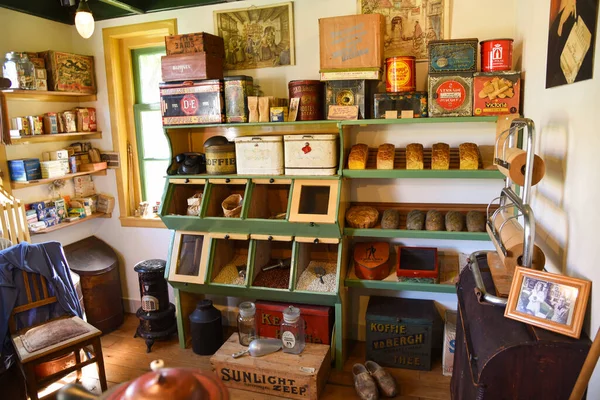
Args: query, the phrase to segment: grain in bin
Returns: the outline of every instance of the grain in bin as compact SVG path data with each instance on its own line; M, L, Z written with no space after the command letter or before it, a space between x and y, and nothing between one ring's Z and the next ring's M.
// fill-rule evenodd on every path
M430 370L433 359L440 355L442 340L442 320L433 301L375 296L370 296L366 314L366 359L375 361L383 366L401 368L421 370Z

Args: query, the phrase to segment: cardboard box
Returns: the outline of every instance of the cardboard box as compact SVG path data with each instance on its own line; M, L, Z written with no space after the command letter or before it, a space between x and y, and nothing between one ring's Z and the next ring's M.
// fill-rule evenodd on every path
M490 116L508 114L518 114L520 111L521 72L517 71L509 71L505 72L481 73L474 74L473 103L473 116Z
M210 361L218 377L226 387L256 392L263 394L294 399L306 399L317 400L320 392L325 388L331 366L330 355L330 346L318 344L307 344L301 355L288 354L281 351L260 357L254 357L246 356L234 359L231 354L248 348L239 343L238 334L234 333L211 358Z
M17 182L24 182L34 180L42 179L42 175L40 163L40 160L36 158L29 158L31 159L26 159L8 160L8 164L10 177L11 180Z
M198 53L178 54L167 56L162 56L161 61L162 78L164 82L175 82L199 80L214 79L223 79L223 75L224 59L207 53Z
M333 308L328 306L324 306L284 303L264 301L255 301L256 309L256 317L258 328L258 333L260 337L281 338L280 325L283 317L281 313L291 305L298 307L305 322L305 335L306 343L331 344L331 336L334 320Z
M115 205L115 201L114 197L109 195L103 194L99 194L97 200L97 211L100 212L108 214L112 213L113 210Z
M43 161L65 160L67 160L69 156L67 150L59 150L55 151L45 152L43 154Z
M48 75L48 88L53 91L84 93L93 94L97 92L95 76L94 57L54 51L48 51L40 53L44 58Z
M450 310L446 310L445 315L444 337L442 357L443 371L443 375L448 376L452 376L453 370L454 355L456 346L456 334L457 312Z
M379 68L383 67L384 56L385 16L378 14L362 14L319 19L320 63L320 72L327 72L334 69Z
M218 57L225 58L224 40L220 37L204 32L194 33L178 35L173 35L165 36L165 40L166 54L168 55L205 52Z

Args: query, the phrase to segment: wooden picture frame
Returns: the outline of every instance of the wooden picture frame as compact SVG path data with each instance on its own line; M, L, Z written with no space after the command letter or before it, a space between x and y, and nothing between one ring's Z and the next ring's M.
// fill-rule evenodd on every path
M563 275L534 270L529 268L516 267L505 312L506 317L578 339L580 335L591 287L592 282Z
M265 6L236 9L214 11L214 27L216 34L224 39L225 49L225 70L238 70L295 65L293 2L287 2Z

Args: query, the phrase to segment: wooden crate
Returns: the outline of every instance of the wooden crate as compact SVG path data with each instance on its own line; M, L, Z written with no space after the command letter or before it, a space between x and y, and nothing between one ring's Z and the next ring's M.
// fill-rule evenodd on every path
M334 69L381 68L383 64L385 27L385 17L379 14L363 14L319 19L320 61L321 72Z
M200 53L191 53L162 56L161 60L162 78L164 82L174 82L213 79L223 79L223 58L215 56L208 53L202 52Z
M223 38L203 32L195 33L177 35L173 35L165 36L165 40L166 54L168 55L205 52L221 58L225 58L224 42Z
M227 387L251 391L280 397L296 399L316 399L325 386L330 372L330 346L317 344L307 344L303 352L299 355L288 354L281 351L261 357L256 357L245 356L235 359L230 355L247 348L239 344L238 334L234 333L210 359L212 365L218 376Z

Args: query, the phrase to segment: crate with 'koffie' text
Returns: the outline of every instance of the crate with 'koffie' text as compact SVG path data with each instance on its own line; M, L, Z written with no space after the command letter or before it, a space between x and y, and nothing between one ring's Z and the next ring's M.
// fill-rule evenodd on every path
M421 370L431 370L432 358L439 355L442 343L442 320L432 300L422 300L371 296L366 315L366 360L372 360L383 366Z
M261 357L252 357L248 355L233 359L231 355L247 348L239 343L238 333L234 333L210 359L211 364L217 375L226 387L256 392L261 394L294 399L305 399L316 400L326 385L330 369L330 346L319 344L307 343L303 351L300 355L284 353L281 350ZM259 394L256 398L261 398Z

